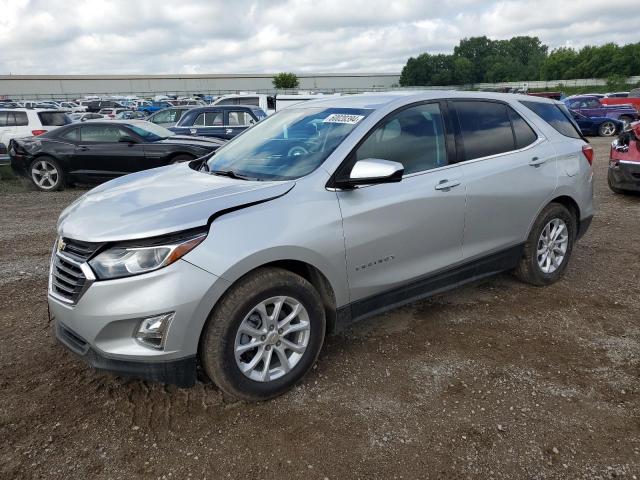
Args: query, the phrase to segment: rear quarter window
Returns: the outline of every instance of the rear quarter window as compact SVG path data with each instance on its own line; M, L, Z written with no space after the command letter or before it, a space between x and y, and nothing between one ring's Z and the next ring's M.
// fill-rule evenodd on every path
M555 104L536 102L521 101L520 103L532 111L544 120L557 131L564 136L576 139L581 139L582 136L571 119L565 107Z
M528 123L514 110L509 107L508 109L513 129L517 149L523 148L533 143L538 139L537 135Z

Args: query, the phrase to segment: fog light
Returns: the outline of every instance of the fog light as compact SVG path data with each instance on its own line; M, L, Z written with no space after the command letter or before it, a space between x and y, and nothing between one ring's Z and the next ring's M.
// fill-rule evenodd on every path
M136 340L146 346L157 349L163 349L166 339L166 335L175 312L171 312L143 319L140 323L135 336Z

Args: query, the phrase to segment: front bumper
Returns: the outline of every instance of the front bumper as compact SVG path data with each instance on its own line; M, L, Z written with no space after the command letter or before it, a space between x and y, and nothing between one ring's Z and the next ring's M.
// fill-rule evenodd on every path
M610 162L608 173L608 178L611 186L622 190L633 191L640 191L640 161L631 161L621 160L612 165Z
M160 382L188 386L195 382L196 358L200 334L212 308L229 285L226 281L184 260L180 260L171 265L151 273L125 278L92 283L75 305L70 305L48 295L50 314L55 325L57 338L66 346L96 368L120 375L134 376ZM174 317L167 331L163 349L156 349L139 342L134 338L142 318L175 311Z

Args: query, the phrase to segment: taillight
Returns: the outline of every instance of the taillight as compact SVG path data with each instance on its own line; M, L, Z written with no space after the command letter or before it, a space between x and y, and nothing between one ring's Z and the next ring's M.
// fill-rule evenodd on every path
M46 131L48 130L38 129L36 130L32 130L32 135L35 136L41 135L48 132Z
M582 151L589 164L592 165L594 156L594 152L593 148L589 145L583 145L582 147Z

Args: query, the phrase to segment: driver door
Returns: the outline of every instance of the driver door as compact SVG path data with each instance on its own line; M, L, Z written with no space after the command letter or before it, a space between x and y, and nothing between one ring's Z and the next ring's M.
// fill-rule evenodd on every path
M117 124L83 124L79 129L80 137L76 146L74 159L71 166L77 174L94 177L98 180L109 179L139 170L144 160L144 148L142 143L133 143L120 141L124 137L133 137L132 133Z
M401 109L377 126L351 155L343 169L349 170L356 161L370 158L388 160L402 163L405 169L402 182L373 185L337 192L343 219L348 278L352 302L385 292L399 292L391 301L411 297L415 287L419 290L419 283L439 271L461 262L466 195L462 169L459 165L449 163L445 124L439 103L427 103Z

